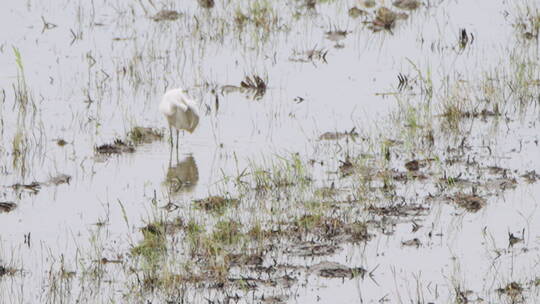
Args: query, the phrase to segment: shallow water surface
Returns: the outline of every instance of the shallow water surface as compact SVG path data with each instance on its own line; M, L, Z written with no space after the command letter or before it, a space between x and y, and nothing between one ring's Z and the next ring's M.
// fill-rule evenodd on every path
M317 1L313 10L307 1L216 1L212 9L201 8L198 1L9 1L0 14L0 138L0 202L15 202L16 209L0 213L0 303L145 302L167 303L217 301L315 303L537 303L539 296L539 188L534 174L540 171L538 103L540 78L538 40L530 24L540 24L540 12L533 1L426 1L415 11L398 10L387 1L378 1L376 8L362 8L361 1ZM165 90L181 86L200 103L201 123L193 134L181 134L178 154L169 147L167 123L156 107ZM163 237L167 253L152 259L134 249L148 240L148 224L178 218L184 231ZM135 152L104 155L94 149L117 139L130 143L130 131L138 125L162 132L163 139L134 145ZM221 222L241 225L240 239L205 247L203 233L193 233L193 221L210 232L219 229ZM385 6L409 16L390 29L375 32L369 28L378 7ZM313 273L314 265L328 261L368 271L362 276L330 278ZM236 205L206 212L193 203L211 196L239 199ZM256 252L267 272L251 267L247 270L227 260L238 253ZM267 85L265 92L238 88L240 83L257 74ZM455 199L464 193L486 201L476 210L466 209ZM350 241L350 226L362 222L371 236L361 241ZM413 159L425 160L424 180L402 165ZM159 21L152 19L162 8L179 12L177 20ZM273 236L250 242L247 236L256 227ZM367 11L369 15L352 19L347 13L354 5ZM298 244L316 244L306 255ZM345 31L341 38L327 33L333 31ZM350 159L351 175L343 173ZM218 241L235 235L233 229ZM202 247L212 259L196 251ZM401 214L410 205L415 212Z

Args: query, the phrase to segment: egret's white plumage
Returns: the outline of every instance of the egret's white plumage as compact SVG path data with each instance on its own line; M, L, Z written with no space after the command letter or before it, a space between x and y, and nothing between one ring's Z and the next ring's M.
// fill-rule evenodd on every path
M159 106L159 110L167 119L171 133L171 143L172 141L172 126L177 130L177 145L178 147L178 130L185 130L191 133L195 130L198 125L199 121L198 104L187 96L186 92L182 89L178 88L167 91L164 95Z
M160 112L165 116L168 121L169 125L179 130L185 130L191 133L194 131L198 124L199 120L198 107L197 103L187 96L183 89L172 89L165 93L159 106Z

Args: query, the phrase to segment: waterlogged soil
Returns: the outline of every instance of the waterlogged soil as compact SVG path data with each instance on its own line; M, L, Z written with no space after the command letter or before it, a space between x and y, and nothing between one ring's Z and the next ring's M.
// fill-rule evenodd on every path
M539 123L540 69L539 47L540 9L532 0L517 4L504 1L241 1L116 1L67 2L57 3L31 1L7 3L0 14L0 41L0 209L0 303L316 303L536 303L540 301L540 212L540 127ZM168 126L156 107L165 90L181 86L200 103L201 122L194 134L181 134L179 148L170 145Z

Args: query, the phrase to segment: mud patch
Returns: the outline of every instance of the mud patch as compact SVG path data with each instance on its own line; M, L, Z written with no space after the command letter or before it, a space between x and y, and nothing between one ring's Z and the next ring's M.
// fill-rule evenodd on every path
M454 196L449 198L449 199L455 203L460 207L468 211L469 212L476 212L483 208L486 204L486 200L483 198L476 195L471 195L460 193Z
M263 261L263 259L261 255L253 254L249 255L239 254L228 254L227 258L230 264L230 266L258 266L262 265Z
M325 278L346 278L351 279L359 276L362 278L364 277L367 271L361 267L351 268L341 264L332 262L325 261L312 266L309 268L309 272Z
M412 160L405 163L405 168L409 171L417 171L421 169L421 168L425 168L430 162L434 161L434 159L426 159L422 160Z
M305 242L295 245L290 250L286 251L286 253L302 257L307 257L324 256L331 255L342 250L339 246L328 244L324 244L318 243L312 242Z
M269 304L277 304L286 303L288 299L288 297L283 295L278 295L280 296L270 296L264 297L266 296L261 297L260 300L262 303Z
M375 214L383 216L406 217L412 217L426 215L429 210L429 208L425 206L417 204L398 204L393 206L377 207L372 205L367 208L368 211Z

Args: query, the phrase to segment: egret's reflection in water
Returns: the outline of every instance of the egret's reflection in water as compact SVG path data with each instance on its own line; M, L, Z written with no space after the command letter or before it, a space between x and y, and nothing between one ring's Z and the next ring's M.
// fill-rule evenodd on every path
M193 156L189 155L180 161L174 166L170 166L167 172L166 178L165 182L171 194L177 194L189 192L193 191L197 183L199 178L198 169Z

